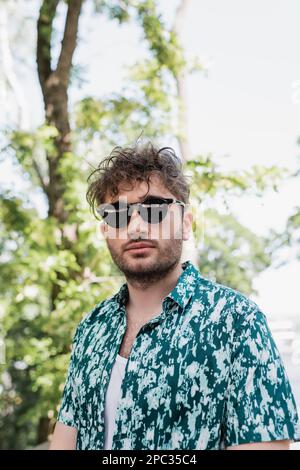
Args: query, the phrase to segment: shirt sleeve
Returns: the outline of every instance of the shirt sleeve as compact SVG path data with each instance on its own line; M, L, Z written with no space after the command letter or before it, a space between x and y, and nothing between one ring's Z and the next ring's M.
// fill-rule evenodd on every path
M223 419L223 435L225 447L246 443L289 439L293 441L300 441L300 427L296 404L283 363L271 333L265 316L260 310L256 310L242 320L235 332L232 348L231 365L229 380L225 403Z
M81 324L79 324L77 328L73 339L71 356L70 360L65 384L63 394L62 400L59 412L58 411L57 421L61 422L66 425L74 427L78 429L79 425L79 415L78 410L79 410L77 393L75 381L75 373L77 362L78 353L77 355L78 342L80 337L81 329Z

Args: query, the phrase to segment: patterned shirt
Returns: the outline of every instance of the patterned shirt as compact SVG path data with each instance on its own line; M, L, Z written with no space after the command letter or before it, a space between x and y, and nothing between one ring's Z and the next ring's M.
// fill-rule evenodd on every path
M138 449L147 450L167 450L224 449L228 446L246 443L288 439L300 441L299 419L294 398L286 372L263 313L255 303L238 291L203 277L191 262L182 263L183 270L173 290L163 300L161 313L141 327L135 339L127 363L116 415L112 450ZM79 324L74 337L72 353L58 421L78 429L76 449L104 449L104 413L105 397L112 369L126 329L126 303L128 299L128 287L126 282L116 294L98 304Z

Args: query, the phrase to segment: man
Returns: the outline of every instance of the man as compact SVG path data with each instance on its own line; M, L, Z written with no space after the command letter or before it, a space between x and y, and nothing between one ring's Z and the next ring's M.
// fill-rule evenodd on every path
M285 370L267 324L265 316L256 304L238 291L204 278L190 261L180 263L184 239L188 241L192 225L192 215L188 208L189 188L179 160L170 148L157 149L151 144L141 147L114 149L110 156L101 162L88 189L87 198L94 212L102 216L101 230L114 262L124 274L127 281L115 295L98 304L80 323L75 334L70 365L62 402L50 449L143 449L147 450L240 449L288 449L290 440L299 440L299 423L295 402Z

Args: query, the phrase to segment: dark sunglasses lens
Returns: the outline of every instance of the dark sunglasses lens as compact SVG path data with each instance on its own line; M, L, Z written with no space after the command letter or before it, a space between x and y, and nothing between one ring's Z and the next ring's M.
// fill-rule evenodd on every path
M141 215L143 219L147 222L151 224L157 224L161 222L164 218L166 216L168 209L168 204L164 204L160 206L155 205L147 207L148 208L142 207L141 211Z
M107 224L113 228L123 228L127 226L129 221L128 210L120 210L122 211L118 211L106 212L104 214L104 220Z

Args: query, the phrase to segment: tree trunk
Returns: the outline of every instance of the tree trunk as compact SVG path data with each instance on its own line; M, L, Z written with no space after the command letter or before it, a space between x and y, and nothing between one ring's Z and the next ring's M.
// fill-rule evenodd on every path
M183 162L187 162L191 157L191 153L188 140L188 109L186 89L186 71L184 67L175 75L175 79L177 88L177 94L179 103L178 108L178 137L177 137ZM181 259L181 262L188 260L192 261L195 265L199 265L199 256L193 231L191 231L190 237L183 245L183 251ZM190 3L190 0L181 0L176 12L173 30L176 34L179 40L181 35L187 9Z
M38 427L37 440L37 444L45 443L44 442L48 440L47 439L49 434L50 426L50 419L47 417L41 417L39 421Z
M43 0L40 10L37 28L37 51L36 56L39 80L43 97L46 123L55 127L58 133L54 143L55 150L52 154L48 152L46 156L48 164L48 182L44 189L48 199L48 215L56 219L59 227L63 228L63 224L67 221L69 214L64 205L64 197L65 186L64 181L58 170L60 161L66 153L72 151L71 138L71 132L68 111L68 89L72 60L76 45L79 19L83 0L69 0L61 49L56 69L52 71L51 62L51 39L53 28L53 22L55 18L59 0ZM40 418L38 429L38 443L46 441L49 433L50 419L44 416ZM50 293L51 303L51 309L53 310L60 291L60 285L54 282ZM57 249L72 248L70 241L62 235L62 243ZM57 280L66 279L59 271L57 275ZM73 273L69 273L70 278ZM39 174L39 168L36 169Z
M79 19L83 0L73 0L69 2L60 54L56 69L52 71L51 64L51 39L53 24L59 0L44 0L41 7L38 24L37 58L38 74L43 96L46 122L51 125L55 126L58 131L58 136L55 141L55 145L56 151L54 155L47 154L49 176L48 193L48 200L49 204L48 215L53 216L62 224L68 219L68 213L64 207L63 200L64 186L62 177L58 173L58 163L65 153L71 151L71 143L70 126L68 112L68 89L70 73L72 65L72 60L76 45Z
M184 162L188 161L191 157L191 153L188 140L188 108L186 88L186 72L185 67L179 71L175 77L178 97L179 101L178 114L178 129L179 127L178 141L180 148L182 158ZM182 33L185 17L188 7L190 3L190 0L182 0L177 9L173 29L179 39Z

